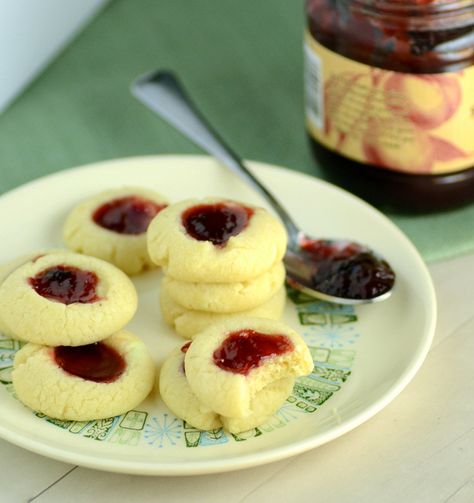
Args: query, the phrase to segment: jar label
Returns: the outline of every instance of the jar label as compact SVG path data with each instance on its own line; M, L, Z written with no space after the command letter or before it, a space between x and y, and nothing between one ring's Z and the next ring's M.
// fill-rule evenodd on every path
M474 66L455 72L436 74L413 74L390 71L369 66L343 57L319 44L308 32L305 41L305 89L307 126L312 137L326 147L356 161L402 172L434 175L462 170L474 166Z

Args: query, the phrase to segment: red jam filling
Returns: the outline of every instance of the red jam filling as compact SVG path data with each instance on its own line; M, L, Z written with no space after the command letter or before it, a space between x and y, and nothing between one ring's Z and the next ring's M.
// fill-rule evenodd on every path
M186 353L188 350L190 346L192 341L190 341L186 343L181 347L181 351L184 353Z
M145 233L151 221L166 205L161 205L149 200L136 196L128 196L110 201L97 208L93 214L93 220L100 226L109 230L122 234L130 234L135 235Z
M390 290L393 286L395 279L395 274L387 262L378 258L368 249L356 243L348 242L345 246L335 247L331 241L309 239L301 241L300 246L304 254L305 261L313 266L311 281L314 288L327 294L343 298L360 299L370 299L381 295Z
M294 345L289 338L283 335L270 335L247 329L230 333L218 348L213 352L213 360L216 365L222 369L231 372L246 375L253 369L261 365L263 361L271 357L281 355L292 350Z
M199 205L188 208L182 215L182 222L188 234L198 241L209 241L218 246L225 246L230 237L238 235L242 230L246 228L251 217L254 213L252 209L237 204L227 203L217 203Z
M120 354L114 349L99 341L98 343L75 347L65 346L59 346L54 349L54 357L55 361L65 372L82 378L88 380L101 383L109 383L114 381L119 378L126 368L126 363Z
M182 353L185 354L186 354L192 342L193 341L189 341L186 343L180 348ZM182 365L181 366L181 370L184 375L186 375L185 366L185 362L183 357Z
M62 265L56 265L40 272L35 276L28 279L29 283L38 294L46 298L68 305L74 303L92 303L100 300L97 294L96 290L98 282L98 276L93 272L83 270L72 266Z

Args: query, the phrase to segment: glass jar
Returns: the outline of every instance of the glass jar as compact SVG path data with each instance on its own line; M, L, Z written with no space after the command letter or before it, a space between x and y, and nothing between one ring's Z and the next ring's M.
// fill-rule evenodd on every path
M330 179L377 205L411 211L429 211L445 209L474 201L474 0L307 0L306 9L308 22L305 38L305 87L307 128L314 154Z

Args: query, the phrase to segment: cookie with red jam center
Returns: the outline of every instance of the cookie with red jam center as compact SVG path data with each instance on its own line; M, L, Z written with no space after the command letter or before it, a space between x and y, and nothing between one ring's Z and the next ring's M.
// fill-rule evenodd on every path
M78 204L71 212L65 222L63 232L65 242L67 246L77 252L97 257L112 263L128 274L136 274L148 269L155 267L147 252L146 233L150 222L168 205L168 201L159 193L146 189L135 187L129 187L105 191Z
M158 214L151 223L148 230L148 251L153 262L165 268L166 275L180 281L203 283L232 283L250 280L264 273L281 260L286 250L287 236L282 224L265 209L234 201L215 198L207 198L202 200L188 200L170 206Z
M265 388L284 379L307 375L313 370L313 363L309 350L301 336L292 329L281 322L259 318L240 317L212 325L195 336L185 355L185 363L186 375L189 385L199 401L221 416L229 418L245 418L253 413L253 402L258 393Z
M20 401L34 410L58 419L65 420L85 421L110 417L124 413L139 405L150 392L154 384L155 368L153 361L144 343L137 337L129 332L119 331L100 342L77 347L65 346L52 347L28 343L16 353L12 375L12 381L15 392Z
M109 263L96 258L69 252L58 252L35 257L16 268L0 285L0 319L18 339L50 346L78 346L99 341L109 336L127 324L136 312L137 306L137 295L134 285L124 273Z
M266 386L257 392L250 405L251 413L243 418L232 418L219 415L199 400L189 385L185 368L185 355L189 347L189 343L173 350L161 366L159 382L160 394L164 402L175 415L183 419L195 428L203 430L208 430L223 427L231 433L239 433L261 425L268 420L290 394L294 384L295 379L291 377L281 379Z
M67 249L47 249L45 250L37 250L27 254L18 257L0 266L0 285L4 282L9 275L19 267L28 262L36 260L41 257L50 253L69 252ZM4 334L7 337L13 339L18 339L15 331L9 328L0 316L0 332Z

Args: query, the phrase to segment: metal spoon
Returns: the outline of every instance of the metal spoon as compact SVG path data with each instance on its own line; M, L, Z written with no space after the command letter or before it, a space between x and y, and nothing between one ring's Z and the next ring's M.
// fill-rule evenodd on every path
M365 246L345 240L323 240L310 237L300 230L279 202L252 174L245 166L242 161L226 144L201 115L189 98L175 76L170 72L158 70L138 77L132 84L131 92L137 99L161 116L182 133L242 178L264 197L281 219L287 231L289 238L287 252L284 258L288 283L295 288L313 297L327 301L343 304L358 304L384 300L390 296L394 283L395 275L386 261L376 255Z

